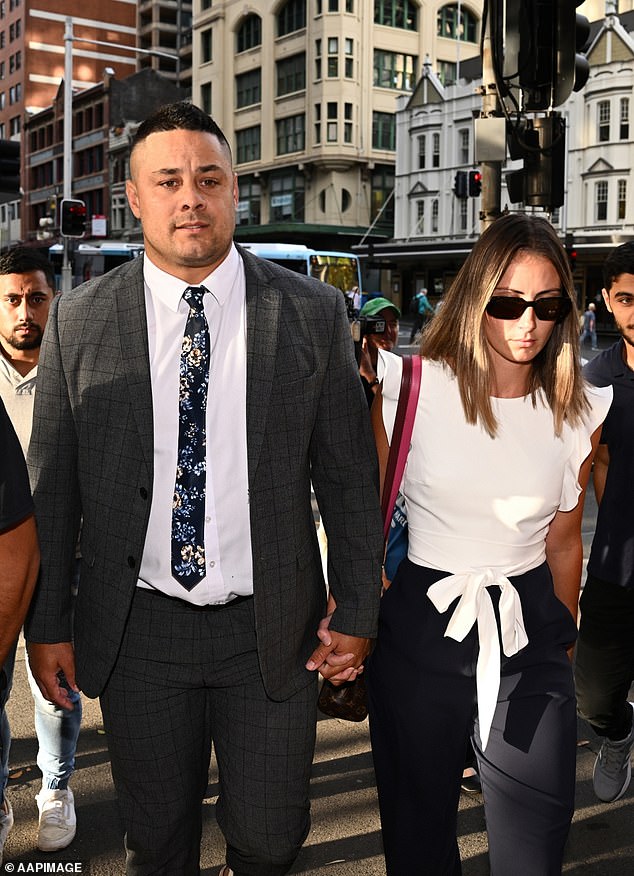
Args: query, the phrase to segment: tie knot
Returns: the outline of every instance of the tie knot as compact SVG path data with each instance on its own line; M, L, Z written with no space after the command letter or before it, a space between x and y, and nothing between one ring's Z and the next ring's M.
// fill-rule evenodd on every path
M207 288L203 286L189 286L183 294L183 299L188 303L190 307L198 311L202 310L203 298Z

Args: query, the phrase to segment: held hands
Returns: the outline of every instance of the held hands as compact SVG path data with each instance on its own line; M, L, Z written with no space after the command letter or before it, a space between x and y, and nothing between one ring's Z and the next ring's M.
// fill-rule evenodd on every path
M75 680L74 650L71 642L49 644L28 642L27 647L31 671L44 697L49 701L62 708L71 711L74 706L65 687L60 682L60 673L64 675L69 688L76 692L80 692Z
M350 636L328 629L335 605L331 597L329 603L329 613L320 623L316 634L321 643L314 651L306 664L306 668L310 671L319 671L322 676L337 685L347 681L352 681L364 671L363 662L371 650L371 639Z

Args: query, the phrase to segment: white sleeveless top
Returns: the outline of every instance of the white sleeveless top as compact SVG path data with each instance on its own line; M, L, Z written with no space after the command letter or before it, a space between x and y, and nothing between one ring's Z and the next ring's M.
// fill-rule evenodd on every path
M499 425L497 437L491 438L481 425L466 423L454 372L445 364L423 359L420 394L411 444L401 490L405 498L409 533L408 559L417 564L453 573L434 584L427 594L441 612L458 596L462 597L445 633L460 642L478 620L480 651L477 674L481 738L486 747L499 685L500 659L496 621L486 587L495 584L501 588L502 649L510 657L527 644L519 596L507 578L537 567L545 560L545 539L555 512L574 509L581 491L578 480L580 466L591 450L591 435L606 417L612 398L612 388L585 387L591 408L582 425L574 429L565 423L561 436L555 436L552 414L541 392L534 407L531 397L492 399L493 410ZM382 379L383 418L387 436L391 440L401 379L402 361L399 356L380 350L378 377Z

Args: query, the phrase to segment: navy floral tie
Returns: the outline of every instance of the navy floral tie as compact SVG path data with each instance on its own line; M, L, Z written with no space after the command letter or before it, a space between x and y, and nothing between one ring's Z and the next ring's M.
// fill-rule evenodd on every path
M178 455L172 514L172 575L189 592L206 574L204 537L206 470L206 413L209 370L210 344L208 326L203 307L203 297L207 289L201 286L187 288L182 296L190 308L183 338L180 365L179 426Z

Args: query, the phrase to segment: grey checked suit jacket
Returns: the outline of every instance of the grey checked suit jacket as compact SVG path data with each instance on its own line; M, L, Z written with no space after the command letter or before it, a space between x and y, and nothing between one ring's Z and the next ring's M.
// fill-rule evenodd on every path
M309 682L310 674L302 667L317 642L315 632L325 606L325 591L310 499L311 479L329 539L330 585L338 604L332 628L353 635L374 637L378 610L382 538L377 489L377 467L365 398L360 384L341 293L318 282L305 278L241 251L246 271L247 319L247 442L256 625L260 665L268 695L281 701ZM73 623L78 683L89 697L101 694L117 657L136 584L152 497L153 471L153 419L142 266L139 258L54 300L41 350L29 461L42 553L41 577L26 627L27 640L52 643L71 640L71 609L67 582L81 517L81 579Z

